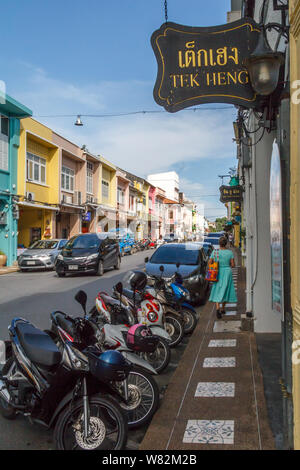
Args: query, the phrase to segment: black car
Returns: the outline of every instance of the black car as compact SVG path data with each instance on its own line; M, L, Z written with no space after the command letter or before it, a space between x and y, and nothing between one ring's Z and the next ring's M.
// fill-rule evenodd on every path
M101 277L106 269L111 268L118 269L120 268L121 258L119 246L118 242L113 235L106 233L102 233L98 234L94 233L89 233L87 234L80 234L71 238L58 256L55 265L56 272L59 277L63 277L66 273L87 272L93 272Z
M160 266L164 267L163 277L167 278L171 278L175 272L179 272L182 276L184 280L183 284L190 292L192 303L197 304L203 304L206 302L209 290L209 284L205 279L207 267L207 256L202 246L196 242L189 243L171 243L160 246L148 260L146 257L146 272L149 276L154 275L161 276ZM175 265L178 263L180 264L179 268Z

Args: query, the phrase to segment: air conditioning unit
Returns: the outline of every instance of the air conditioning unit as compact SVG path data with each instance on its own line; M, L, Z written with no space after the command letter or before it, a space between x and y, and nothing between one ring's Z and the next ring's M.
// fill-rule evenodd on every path
M73 203L73 198L74 197L63 194L62 197L62 203L71 204Z
M34 201L35 197L35 194L32 192L26 192L26 199L29 201Z
M77 205L81 205L82 203L82 195L81 191L75 191L74 194L74 204Z

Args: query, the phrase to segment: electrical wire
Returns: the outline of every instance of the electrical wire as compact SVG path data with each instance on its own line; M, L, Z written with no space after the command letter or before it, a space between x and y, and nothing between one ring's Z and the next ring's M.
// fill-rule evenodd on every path
M84 117L100 118L113 117L120 117L133 115L144 114L160 114L162 113L167 114L171 114L164 110L143 110L141 111L136 111L123 113L119 112L120 113L96 114L78 114L80 113L74 114L40 115L33 115L33 117L40 118L60 118L79 117L77 116ZM203 107L184 109L182 111L205 111L226 110L232 110L236 108L233 106L224 106L222 107Z

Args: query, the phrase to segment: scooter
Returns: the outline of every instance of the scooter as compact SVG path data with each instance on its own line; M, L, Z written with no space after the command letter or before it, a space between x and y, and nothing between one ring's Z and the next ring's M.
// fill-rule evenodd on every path
M161 303L150 293L145 290L137 291L132 285L132 289L122 288L123 304L126 302L128 307L136 316L137 322L144 324L150 327L155 335L158 335L167 340L170 347L174 347L182 341L184 333L182 317L175 309L171 310L165 311ZM120 298L114 286L113 291L113 297ZM146 281L147 283L147 278L145 273ZM125 296L126 301L124 299Z
M0 412L7 419L13 420L18 413L28 417L31 422L37 422L49 428L54 427L54 439L57 449L62 450L80 449L85 450L98 450L123 449L127 440L127 418L117 402L123 399L109 384L108 380L125 380L131 368L131 364L118 353L109 361L106 353L96 355L93 348L81 351L70 342L66 342L60 350L48 334L38 329L22 318L14 318L9 328L10 342L6 343L6 360L0 375Z
M171 356L169 342L171 339L167 332L159 326L152 325L151 322L145 322L143 317L139 316L134 303L133 303L123 295L123 286L120 281L113 289L115 298L104 292L100 292L98 295L99 302L98 304L101 308L101 299L103 302L102 307L103 309L102 314L107 315L106 309L110 309L110 311L118 314L118 321L116 322L122 330L138 323L148 326L151 330L151 332L157 339L157 346L154 351L146 352L138 352L137 354L150 364L154 370L158 373L162 372L169 364ZM112 331L107 330L112 338ZM115 342L114 345L119 344ZM116 341L120 342L117 338Z
M120 352L124 358L133 365L126 379L122 382L117 383L116 386L123 399L120 403L121 408L126 412L128 420L128 428L135 428L143 425L150 420L158 407L159 399L159 391L156 383L150 374L156 374L156 371L144 360L138 356L132 353L127 345L127 335L128 329L116 327L112 330L113 325L106 324L99 322L99 315L97 311L86 315L86 308L87 294L83 291L79 291L75 297L82 307L84 312L84 318L73 318L59 311L51 313L51 334L53 335L63 343L67 341L72 341L85 348L91 345L97 347L100 351L107 350L116 350ZM156 338L151 337L146 345L154 350L157 344Z
M163 277L153 276L149 278L153 280L153 287L148 287L147 290L149 292L161 302L165 309L174 309L182 315L184 323L184 334L189 334L193 332L197 324L197 314L194 308L187 302L190 298L189 291L183 285L183 278L177 271L171 278L171 279L168 283ZM163 274L164 268L162 265L160 269ZM180 267L180 263L176 263L177 269Z

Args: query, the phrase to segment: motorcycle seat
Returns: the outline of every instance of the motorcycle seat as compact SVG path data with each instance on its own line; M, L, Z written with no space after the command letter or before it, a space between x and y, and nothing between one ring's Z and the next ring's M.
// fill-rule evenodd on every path
M54 313L55 320L56 320L58 325L69 334L74 338L76 336L75 325L75 320L70 317L59 312L55 312L57 313Z
M53 341L48 334L36 328L29 323L18 323L16 326L16 330L20 343L24 350L27 356L32 362L42 366L51 367L59 364L61 360L61 354L55 343Z
M130 299L131 300L133 300L134 296L134 292L132 290L125 288L123 288L123 295ZM142 301L142 297L139 293L135 293L135 301L139 303L140 302Z

